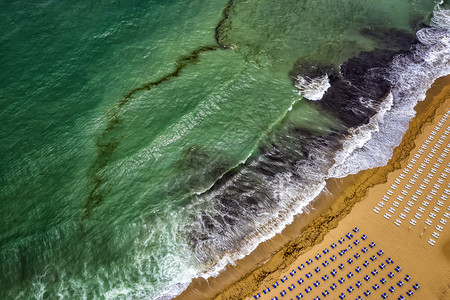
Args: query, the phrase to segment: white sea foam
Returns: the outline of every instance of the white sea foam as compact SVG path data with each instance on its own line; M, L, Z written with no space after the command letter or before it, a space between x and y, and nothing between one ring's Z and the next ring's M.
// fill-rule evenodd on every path
M386 79L390 81L393 87L391 91L392 105L382 108L369 124L360 128L346 141L344 149L336 154L336 165L329 172L328 177L344 177L350 174L355 174L362 170L385 165L392 155L394 149L400 142L408 127L409 123L416 113L414 109L417 102L425 99L426 92L437 78L450 74L450 11L437 6L430 23L434 27L421 29L417 33L417 37L420 42L409 53L397 56L391 64L389 74Z
M313 199L319 195L325 186L324 176L322 176L320 181L306 185L302 185L288 173L284 173L276 176L273 181L269 183L271 193L273 197L280 200L280 208L276 214L267 211L264 216L260 215L254 219L255 224L252 225L259 230L248 237L238 252L233 251L227 253L218 259L212 268L209 268L200 274L199 277L208 278L218 276L221 271L229 264L234 265L236 261L250 254L259 244L272 238L277 234L282 232L285 227L293 222L295 215L304 212L308 212L308 207Z
M320 100L331 85L330 85L328 76L326 74L320 77L312 78L306 76L302 76L298 75L295 80L295 86L299 89L299 94L305 97L306 99L315 101Z

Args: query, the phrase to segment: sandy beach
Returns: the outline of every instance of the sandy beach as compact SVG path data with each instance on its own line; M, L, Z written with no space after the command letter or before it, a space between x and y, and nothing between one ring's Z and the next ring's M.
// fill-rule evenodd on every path
M318 296L337 299L341 293L352 298L365 297L364 292L368 291L379 298L385 293L391 298L408 297L406 293L410 291L419 299L445 299L450 292L450 235L445 225L448 219L448 203L444 201L449 190L447 175L449 159L447 155L449 138L445 135L450 125L449 118L445 118L450 106L450 76L437 79L427 94L427 98L416 106L417 115L411 122L402 142L395 150L392 158L386 166L376 168L339 180L328 180L326 191L312 203L308 213L300 215L280 234L261 245L249 255L232 266L228 266L219 276L205 280L201 278L194 280L186 291L176 299L255 299L294 299L301 294L305 299L313 299ZM359 282L363 283L359 288L355 285ZM310 265L306 263L309 259L313 261ZM339 255L345 248L345 254ZM330 289L334 283L336 288ZM306 277L311 272L311 278ZM331 272L336 271L335 277Z

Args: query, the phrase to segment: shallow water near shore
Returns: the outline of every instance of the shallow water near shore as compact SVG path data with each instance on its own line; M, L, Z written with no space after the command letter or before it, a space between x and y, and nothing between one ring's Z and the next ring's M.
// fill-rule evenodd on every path
M35 1L24 3L0 2L0 54L0 112L4 125L0 137L0 272L1 298L163 299L179 294L194 277L215 275L227 264L248 253L264 240L278 232L320 192L327 177L339 177L385 163L413 115L413 107L435 78L449 73L449 14L445 3L426 1L339 1L284 1L275 3L268 1L126 1L101 2ZM382 153L374 160L369 159L374 153Z

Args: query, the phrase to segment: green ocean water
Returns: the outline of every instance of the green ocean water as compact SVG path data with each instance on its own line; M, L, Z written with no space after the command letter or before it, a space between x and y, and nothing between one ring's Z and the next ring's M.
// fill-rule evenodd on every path
M0 136L0 299L162 299L179 293L193 277L215 269L214 260L203 261L185 237L197 234L187 231L194 215L207 212L211 205L206 197L197 197L216 183L225 173L251 158L257 158L263 145L270 144L271 136L289 123L321 134L342 126L336 118L322 111L300 96L289 74L297 61L305 59L337 67L351 57L378 47L374 41L361 33L362 29L393 28L413 34L423 22L428 22L437 1L425 0L357 0L209 1L66 1L0 1L0 116L2 123ZM240 227L227 229L239 233Z

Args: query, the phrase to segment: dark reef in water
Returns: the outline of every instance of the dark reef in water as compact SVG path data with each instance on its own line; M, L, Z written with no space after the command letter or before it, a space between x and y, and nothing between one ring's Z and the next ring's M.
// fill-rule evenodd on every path
M366 124L369 120L378 110L379 105L391 89L387 71L390 63L397 54L407 52L413 44L417 41L414 35L397 29L377 29L365 29L360 32L372 40L376 47L373 51L365 51L356 56L351 58L341 65L339 72L331 66L315 66L311 62L299 60L290 74L294 81L298 76L314 78L328 74L331 86L326 92L321 100L313 103L317 108L325 111L337 117L345 126L354 128Z
M366 29L361 29L361 34L371 39L375 43L377 48L382 49L387 49L395 51L408 51L413 44L417 42L417 39L415 35L405 31L397 29L391 28L384 28L376 27L378 28Z
M196 215L192 215L192 225L186 230L189 243L201 261L206 262L212 260L219 254L231 249L239 249L243 240L255 230L254 218L258 216L283 209L283 203L273 192L271 185L281 174L288 174L293 184L297 185L299 189L306 188L313 182L315 174L324 174L332 164L333 154L341 147L344 134L335 127L330 134L320 134L288 123L285 128L278 130L265 145L261 146L259 155L251 159L244 165L237 168L217 182L212 189L200 197L207 197L213 208Z

